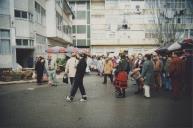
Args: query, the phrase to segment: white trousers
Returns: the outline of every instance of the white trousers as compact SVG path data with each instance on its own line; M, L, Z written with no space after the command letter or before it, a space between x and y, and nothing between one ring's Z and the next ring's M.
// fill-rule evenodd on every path
M150 97L150 86L146 85L143 86L144 90L144 96L146 97Z

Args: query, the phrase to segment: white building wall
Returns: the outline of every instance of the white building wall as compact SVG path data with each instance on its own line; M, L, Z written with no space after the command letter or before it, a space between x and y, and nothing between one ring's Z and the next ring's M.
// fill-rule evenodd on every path
M153 39L147 39L145 38L144 15L143 17L144 2L140 1L141 2L131 1L110 1L112 2L102 1L98 2L93 0L92 2L91 0L91 43L92 47L91 48L93 52L98 51L106 51L106 52L110 49L111 52L114 49L118 50L121 48L134 48L138 46L145 46L145 48L141 48L141 51L145 51L146 47L148 49L153 46L157 45L157 40ZM128 29L122 29L122 24L126 24L128 25ZM140 7L139 11L135 10L137 5L141 6ZM142 13L139 15L135 13L139 13L140 12ZM137 51L135 50L129 50L132 51ZM113 48L108 48L108 47L112 47ZM99 49L102 48L101 50Z
M13 67L12 50L12 46L14 45L15 41L13 41L13 40L15 36L14 34L15 34L13 30L15 29L13 28L12 27L12 22L14 18L13 15L14 14L13 10L14 4L13 5L14 1L15 0L5 0L0 2L3 2L1 3L2 5L0 9L0 30L5 29L5 30L9 30L10 38L9 36L10 42L10 50L11 50L10 54L2 55L0 53L0 68L9 68Z
M56 35L56 28L57 30L56 25L56 14L55 5L55 1L53 0L48 0L46 3L46 9L47 7L46 14L47 17L46 18L47 31L47 35L48 37L52 37Z
M62 25L68 25L72 27L72 17L68 15L65 14L63 8L58 5L55 0L47 0L46 5L47 10L46 15L47 15L46 19L47 25L47 35L49 38L53 38L52 40L48 39L48 44L53 46L55 44L59 44L60 46L64 46L70 44L68 43L72 44L72 35L69 35L63 32L63 28L62 30L58 30L57 27L56 16L56 12L60 15L61 15L63 19L62 20ZM60 41L57 41L58 40Z

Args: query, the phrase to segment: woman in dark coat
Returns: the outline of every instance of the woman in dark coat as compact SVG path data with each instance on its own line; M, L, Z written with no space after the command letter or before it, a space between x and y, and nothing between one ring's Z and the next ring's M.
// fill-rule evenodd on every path
M115 81L114 85L115 83L116 97L119 98L124 98L125 96L125 89L127 88L128 72L128 66L129 66L124 54L122 54L121 57L121 59L116 69L115 74Z
M35 65L36 77L37 75L36 79L37 77L37 84L40 85L42 84L42 81L44 69L45 65L44 67L45 60L41 57L39 57Z

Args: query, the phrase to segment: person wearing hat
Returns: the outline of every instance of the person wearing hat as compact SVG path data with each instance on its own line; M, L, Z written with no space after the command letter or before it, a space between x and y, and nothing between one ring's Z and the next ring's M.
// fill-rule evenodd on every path
M74 53L73 52L70 59L68 59L68 60L65 67L65 74L68 74L68 77L70 78L70 82L72 86L73 84L76 71L76 69L78 61L76 58L76 54Z
M73 101L73 100L78 89L80 90L82 97L80 101L87 101L87 98L85 89L83 83L84 73L85 75L87 64L87 54L85 53L81 53L80 55L80 59L77 65L76 70L74 81L73 85L71 89L70 96L68 96L66 97L66 101L70 102Z

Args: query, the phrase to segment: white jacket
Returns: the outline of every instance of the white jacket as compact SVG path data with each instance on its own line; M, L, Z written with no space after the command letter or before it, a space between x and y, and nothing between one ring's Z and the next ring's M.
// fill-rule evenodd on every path
M68 73L68 77L75 77L76 69L78 62L78 60L74 57L72 57L67 61L65 69L65 73Z

